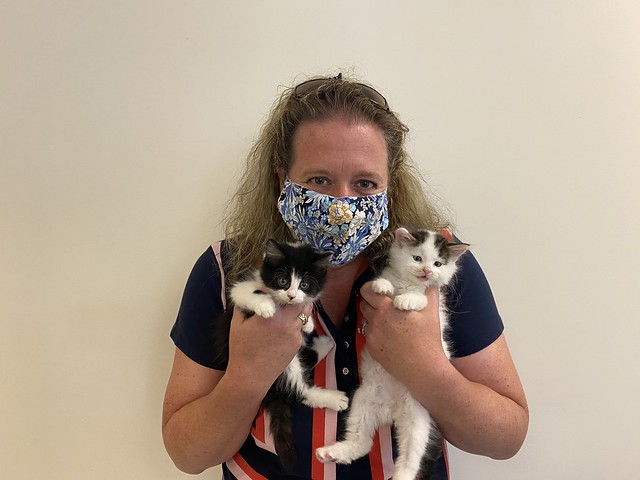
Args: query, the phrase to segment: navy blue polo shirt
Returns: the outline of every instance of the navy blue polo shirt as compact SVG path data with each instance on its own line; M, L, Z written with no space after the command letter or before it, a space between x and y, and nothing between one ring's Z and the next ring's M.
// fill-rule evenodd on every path
M341 428L345 414L310 408L301 404L294 406L294 433L297 450L297 463L291 471L283 473L269 437L268 426L261 410L247 439L237 455L223 465L224 479L248 478L253 479L373 480L389 478L389 466L394 448L391 429L381 432L371 454L348 465L320 464L315 459L313 451ZM188 279L176 321L171 331L171 336L177 348L194 361L208 368L223 370L227 367L219 361L212 343L215 322L223 311L222 286L223 278L213 248L209 247L198 259ZM459 259L459 270L449 290L447 301L450 314L451 339L454 357L463 357L477 352L493 343L501 334L504 327L487 280L474 256L469 251ZM316 311L318 331L333 338L335 345L326 362L321 362L313 373L316 384L352 393L359 385L356 329L358 317L357 298L360 287L373 276L368 268L356 280L351 291L351 299L341 328L337 329L319 305ZM445 452L439 461L432 480L441 480L449 478Z

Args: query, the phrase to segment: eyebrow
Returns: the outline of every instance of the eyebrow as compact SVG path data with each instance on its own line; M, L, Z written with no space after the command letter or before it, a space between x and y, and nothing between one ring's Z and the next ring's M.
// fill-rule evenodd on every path
M311 169L302 171L304 176L330 176L334 174L332 170L320 168L315 168ZM383 181L384 176L372 171L362 170L364 171L359 171L354 174L355 177L364 178L368 178L377 179Z

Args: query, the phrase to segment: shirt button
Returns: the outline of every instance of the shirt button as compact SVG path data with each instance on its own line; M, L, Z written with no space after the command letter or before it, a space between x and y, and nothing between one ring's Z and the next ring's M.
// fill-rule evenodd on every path
M347 324L350 320L350 317L348 315L346 316L345 316L344 320Z
M343 376L344 374L345 376L349 374L349 369L345 367L345 368L342 369Z
M344 344L345 348L347 348L348 350L349 346L350 346L348 341L345 341Z

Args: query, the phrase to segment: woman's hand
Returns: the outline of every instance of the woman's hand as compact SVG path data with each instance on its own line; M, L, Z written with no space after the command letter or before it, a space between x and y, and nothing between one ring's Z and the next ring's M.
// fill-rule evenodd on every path
M225 372L201 366L176 349L173 368L166 391L163 412L163 436L167 450L178 468L188 473L196 474L233 456L244 443L263 398L275 379L287 366L299 349L302 339L300 314L310 315L311 304L305 305L292 305L279 309L273 317L267 319L256 315L246 319L239 309L234 310L230 334L230 351L228 368Z
M272 317L266 318L256 315L246 318L237 306L234 311L231 326L229 342L229 364L227 370L228 375L240 375L266 390L285 369L299 350L302 343L301 327L303 322L297 317L301 314L311 315L312 304L281 306Z
M462 450L499 459L509 458L517 452L525 439L528 423L528 407L522 387L503 335L482 350L466 357L447 359L441 341L438 301L439 293L434 287L427 290L428 306L420 311L400 311L395 308L391 299L373 292L370 284L365 284L361 290L361 310L367 321L366 332L367 350L388 372L407 387L414 398L422 404L437 421L444 438Z
M422 311L402 311L394 307L392 298L373 292L370 281L364 285L360 292L362 297L361 310L367 322L366 331L367 348L374 359L378 362L393 376L406 385L409 381L408 374L418 367L423 369L425 365L431 365L435 375L438 367L448 363L441 340L439 313L439 290L434 287L427 290L428 305Z

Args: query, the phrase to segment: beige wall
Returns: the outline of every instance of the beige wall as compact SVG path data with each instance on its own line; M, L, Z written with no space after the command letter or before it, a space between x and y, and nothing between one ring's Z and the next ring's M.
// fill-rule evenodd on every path
M640 5L635 1L476 2L264 1L0 1L0 470L6 479L184 479L164 453L159 429L161 400L174 349L168 337L186 278L196 257L220 234L219 215L242 160L278 89L309 74L352 70L379 86L412 129L410 148L434 187L455 214L461 236L471 242L490 279L530 401L532 417L529 439L517 458L501 463L452 451L454 479L633 479L640 468L639 354L640 194Z

